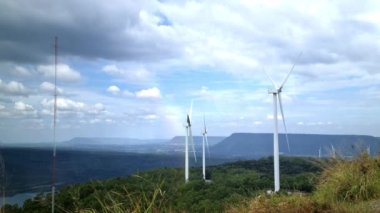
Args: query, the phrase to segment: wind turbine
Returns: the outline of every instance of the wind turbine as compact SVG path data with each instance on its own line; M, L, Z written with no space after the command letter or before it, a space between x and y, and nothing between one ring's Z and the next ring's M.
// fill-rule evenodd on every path
M368 145L367 150L367 151L368 156L372 156L371 155L370 152L371 154L370 149L370 145Z
M321 146L318 151L318 156L320 160L322 153L322 151Z
M274 124L273 144L274 148L274 177L275 187L274 191L277 192L280 190L280 180L279 161L279 153L278 132L278 127L277 106L277 100L278 100L282 117L284 127L286 135L286 138L288 150L290 152L289 142L288 138L287 131L284 114L283 111L281 95L282 90L284 85L289 77L289 76L293 70L296 64L295 62L292 67L279 87L277 85L270 76L267 72L265 72L272 83L274 87L273 90L267 92L273 95L273 100L274 112L273 116ZM301 56L302 52L298 55L298 59Z
M194 155L195 162L197 161L196 156L195 150L194 143L192 135L191 124L191 117L192 113L193 101L191 101L191 105L188 113L187 116L185 127L186 131L185 146L185 182L187 183L189 179L189 152L188 148L189 140L192 144L192 147Z
M203 151L202 154L202 170L203 178L206 182L206 161L205 157L206 159L205 152L205 143L207 146L208 155L210 155L209 151L209 147L207 137L207 131L205 119L205 115L203 118L204 124L204 128L202 133L203 137L202 150Z
M334 147L331 143L332 157L333 158L335 159L336 157L336 152Z

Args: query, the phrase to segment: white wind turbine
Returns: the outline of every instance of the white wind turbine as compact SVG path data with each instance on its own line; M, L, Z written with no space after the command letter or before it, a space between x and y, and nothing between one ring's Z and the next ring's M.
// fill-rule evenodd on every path
M289 77L289 76L293 70L296 64L295 62L292 67L279 87L277 85L270 76L267 72L265 72L272 83L274 87L272 91L268 91L269 94L273 94L273 100L274 112L273 116L274 124L273 144L274 148L274 177L275 187L274 191L277 192L280 190L280 180L279 161L279 153L278 132L278 126L277 105L277 100L278 100L282 117L282 119L286 135L286 138L288 150L290 152L289 142L288 138L287 131L284 114L283 111L281 95L282 90L284 85ZM300 55L301 57L302 51L298 57L299 59Z
M189 152L188 147L189 141L192 143L192 147L194 155L195 162L197 161L196 156L195 150L194 143L192 135L191 124L191 118L192 112L193 102L192 100L189 112L187 115L187 117L185 127L186 131L185 146L185 182L188 182L189 178Z
M322 151L321 146L318 151L318 158L320 159L322 155Z
M331 144L332 158L334 158L335 160L336 156L336 152L334 146Z
M371 155L370 146L371 145L368 145L367 150L367 154L370 156Z
M210 155L209 151L209 147L207 137L207 130L205 120L205 115L203 118L204 124L204 128L202 133L203 137L202 148L202 169L203 179L206 180L206 161L205 148L205 144L207 147L208 155Z

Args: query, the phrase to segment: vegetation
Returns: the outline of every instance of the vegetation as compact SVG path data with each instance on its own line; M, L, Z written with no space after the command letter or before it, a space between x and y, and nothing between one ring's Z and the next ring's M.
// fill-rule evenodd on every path
M61 212L154 212L160 211L173 212L223 212L227 207L240 202L245 199L254 197L273 187L273 158L264 158L256 161L244 161L209 167L208 176L213 181L205 184L201 177L201 168L193 168L190 173L191 174L189 183L185 184L184 179L183 169L176 169L168 168L139 173L128 177L122 177L101 181L95 181L69 186L60 190L56 197L57 209ZM293 158L283 157L281 163L283 174L281 181L284 189L309 192L313 190L313 186L317 183L317 178L321 171L320 163L312 158ZM23 207L11 210L6 212L50 212L50 194L37 196L33 199L26 201ZM6 209L12 207L8 205Z
M324 165L324 170L316 187L311 193L293 193L289 194L281 193L273 195L261 194L251 199L245 201L236 206L230 206L226 212L379 212L380 208L380 157L372 158L366 154L362 154L357 158L353 160L343 160L341 159L329 161Z
M380 208L380 157L373 158L365 154L353 160L318 160L310 158L281 157L281 164L282 175L281 180L282 191L275 194L268 194L266 190L273 188L273 159L265 158L254 161L242 161L209 167L208 176L213 182L204 182L201 178L201 168L192 168L190 180L186 185L184 181L183 169L164 168L157 170L139 173L128 177L120 177L102 181L95 181L69 186L60 190L56 197L58 212L102 212L106 213L117 212L253 212L378 212ZM40 194L33 199L27 200L22 207L6 205L4 211L17 213L30 212L50 212L50 194Z
M316 199L323 203L332 202L357 202L370 200L380 197L380 158L371 159L366 153L352 161L348 161L340 160L336 161L334 165L328 168L326 168L322 176L321 181L315 194Z

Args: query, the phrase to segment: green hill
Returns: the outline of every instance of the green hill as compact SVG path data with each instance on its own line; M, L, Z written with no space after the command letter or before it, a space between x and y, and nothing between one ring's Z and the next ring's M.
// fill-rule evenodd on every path
M61 189L56 198L58 212L78 212L86 209L92 212L140 212L144 211L153 212L161 211L178 212L221 212L229 206L273 188L273 158L265 158L255 161L242 161L209 167L207 176L213 181L205 184L201 177L201 168L192 168L189 183L184 184L184 173L183 169L166 168L140 173L127 177L121 177L100 181L94 181L82 184L72 185ZM319 161L311 158L295 158L285 157L281 159L281 178L282 188L286 190L311 192L322 170ZM50 194L37 196L32 200L27 200L22 208L7 206L8 209L14 208L10 212L50 212Z
M132 176L122 177L99 181L93 181L82 184L72 185L61 189L56 198L56 206L57 212L193 212L380 212L380 157L371 158L367 154L363 154L354 160L334 159L325 159L319 160L311 158L281 157L281 192L274 194L267 194L267 190L273 188L272 158L264 158L252 161L242 161L209 167L208 176L213 181L205 183L201 178L201 168L191 168L190 182L184 183L183 169L166 168L139 173ZM40 194L33 199L27 200L22 207L6 205L4 211L17 213L30 212L50 212L50 194Z

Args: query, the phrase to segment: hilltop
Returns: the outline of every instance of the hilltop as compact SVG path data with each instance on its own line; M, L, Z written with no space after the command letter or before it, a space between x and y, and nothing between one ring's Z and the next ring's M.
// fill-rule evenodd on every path
M138 173L128 177L121 177L100 181L93 181L82 184L72 185L61 189L56 198L57 212L103 212L107 213L116 212L237 212L378 212L380 200L380 158L370 158L366 153L353 160L319 160L311 158L280 157L282 175L281 179L282 191L275 194L267 194L266 190L273 188L273 180L271 170L273 159L265 158L258 160L229 163L208 168L208 175L212 182L206 182L202 181L200 168L192 168L189 182L184 184L183 169L161 169ZM50 194L41 194L32 199L27 200L22 207L6 205L5 210L9 212L23 213L28 212L50 213Z
M145 209L178 212L186 211L191 212L221 212L230 205L254 196L273 187L273 158L264 158L259 160L249 161L243 161L208 167L208 176L213 182L205 183L201 178L201 168L191 168L190 182L185 185L183 169L166 168L144 172L140 172L128 177L121 177L104 180L100 180L68 186L61 189L57 196L57 205L61 211L77 212L81 209L93 209L97 212L118 212L117 208L121 208L119 212L140 212ZM282 180L283 189L295 191L311 192L322 170L319 160L308 158L287 158L281 158ZM26 201L21 212L28 212L32 210L40 212L49 212L49 203L50 195L41 195L34 199Z

